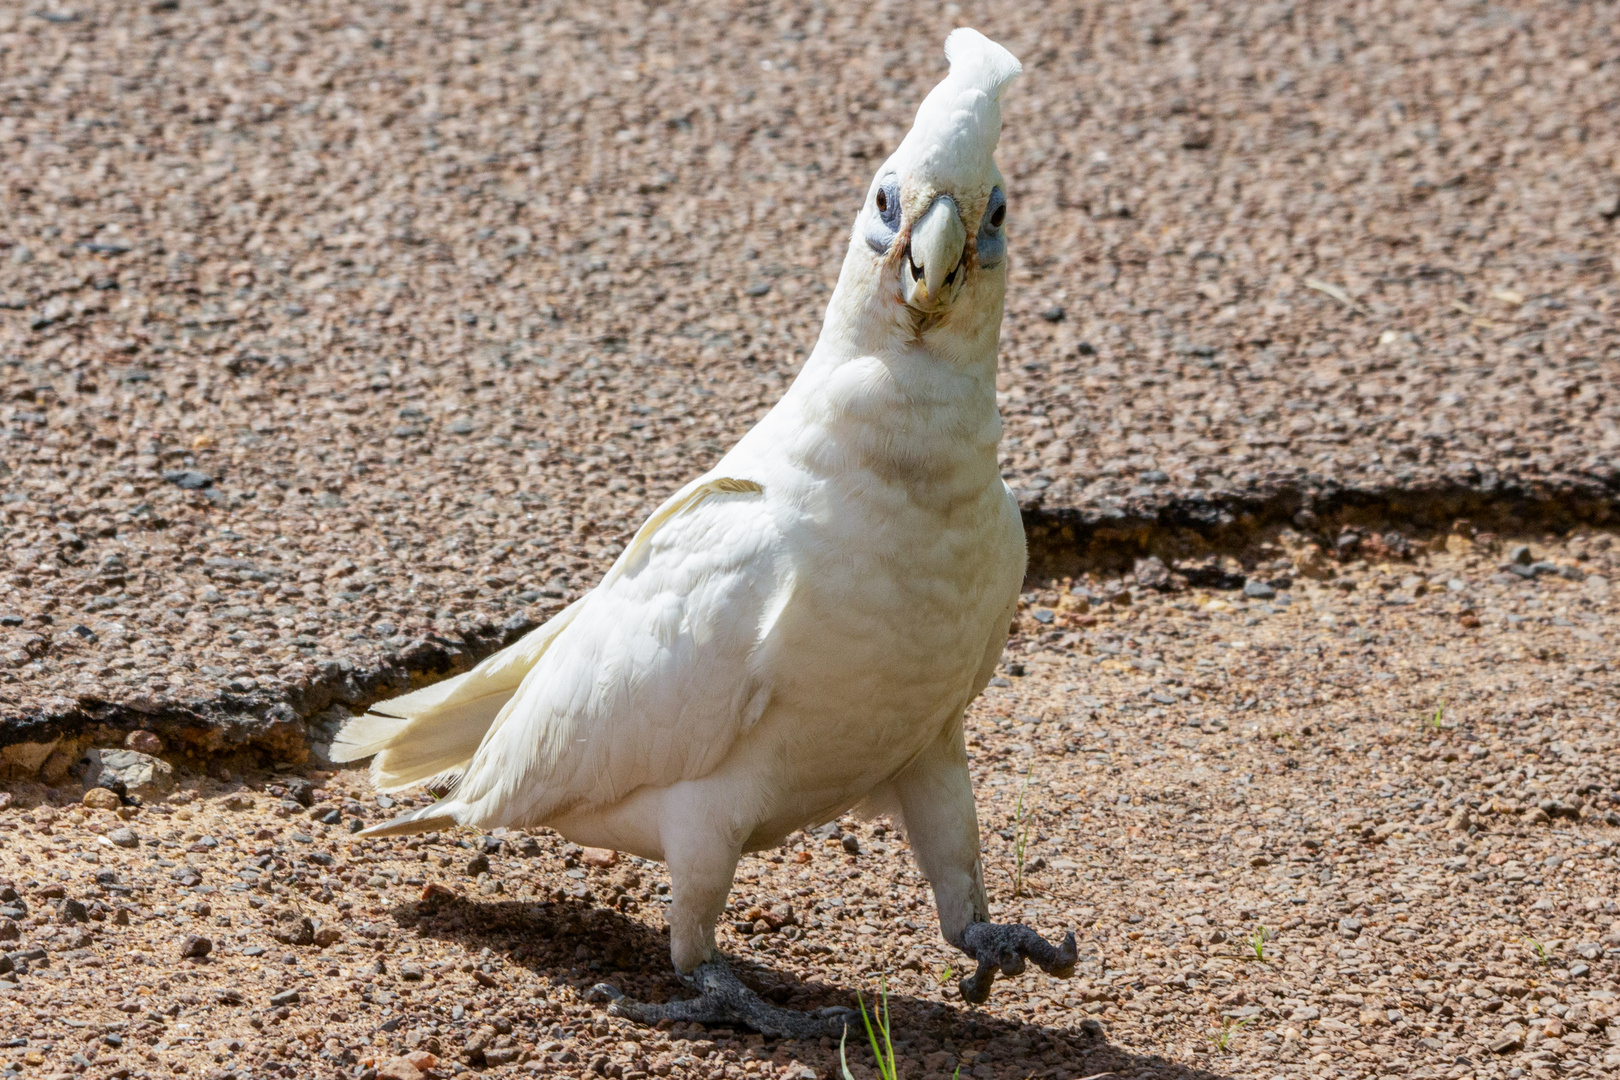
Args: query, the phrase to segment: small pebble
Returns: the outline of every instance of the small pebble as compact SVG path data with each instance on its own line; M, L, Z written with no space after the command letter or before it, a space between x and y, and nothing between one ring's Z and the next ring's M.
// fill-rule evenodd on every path
M157 735L151 732L142 730L131 731L126 738L125 746L129 749L152 756L160 755L164 749L164 743Z
M611 849L586 847L579 857L581 862L591 866L606 868L618 864L618 852Z
M168 482L186 490L199 490L211 487L214 482L212 477L207 474L194 470L178 470L163 473L163 479Z

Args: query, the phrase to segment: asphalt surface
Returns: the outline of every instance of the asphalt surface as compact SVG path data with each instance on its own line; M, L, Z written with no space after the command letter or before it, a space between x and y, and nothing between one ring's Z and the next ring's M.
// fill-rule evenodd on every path
M1008 98L1000 159L1010 187L1012 271L1003 347L1007 475L1032 513L1086 515L1316 490L1540 492L1600 519L1620 487L1616 250L1620 100L1613 4L977 5L768 6L211 4L180 2L0 9L0 622L0 728L5 742L141 722L202 754L246 743L295 754L304 720L466 663L589 587L646 512L725 449L779 396L813 341L861 191L944 66L939 46L951 26L970 22L1008 45L1027 66Z

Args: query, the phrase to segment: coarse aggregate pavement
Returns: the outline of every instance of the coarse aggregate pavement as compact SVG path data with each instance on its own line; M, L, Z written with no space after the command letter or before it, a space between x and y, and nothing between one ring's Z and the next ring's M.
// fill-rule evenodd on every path
M930 896L892 822L845 818L743 860L719 938L745 978L770 999L801 1009L869 1002L885 986L901 1077L1123 1078L1606 1077L1620 1068L1620 780L1616 767L1613 579L1620 557L1608 534L1581 533L1504 551L1492 536L1451 534L1402 560L1353 558L1323 566L1289 536L1246 596L1165 582L1162 590L1082 577L1029 592L1002 668L966 718L993 912L1081 937L1080 965L1070 982L1030 972L998 983L987 1005L970 1009L956 993L961 959L940 941ZM349 1077L490 1076L806 1078L839 1076L836 1044L781 1041L701 1025L643 1029L609 1016L590 989L604 980L645 1000L687 994L668 966L662 867L568 844L552 833L450 831L391 841L358 840L350 830L399 812L355 770L192 771L166 778L130 773L140 806L73 782L0 786L0 1070L27 1076ZM855 1076L875 1075L859 1031L847 1049Z
M649 5L97 3L0 10L0 952L0 1073L113 1077L825 1077L839 1050L702 1028L635 1029L586 998L598 980L651 1000L685 992L668 970L661 869L536 833L356 841L349 823L389 817L359 771L324 768L320 743L352 708L466 666L588 589L650 508L721 454L784 390L813 341L860 193L942 68L938 44L955 24L975 24L1023 57L999 155L1011 195L1012 273L1003 350L1004 467L1042 544L1007 657L968 719L990 890L999 912L1083 939L1073 982L1029 972L966 1009L925 888L890 822L843 820L744 862L721 938L749 982L794 1008L849 1005L887 985L904 1077L1605 1077L1620 1070L1614 579L1620 558L1604 525L1616 491L1616 21L1606 4ZM1191 522L1089 550L1075 522ZM1199 539L1235 516L1240 544Z
M1522 525L1603 520L1616 493L1616 23L1607 4L1421 4L818 5L114 3L0 9L0 516L0 723L13 771L62 773L92 726L159 728L176 752L288 756L343 709L463 667L589 588L645 513L732 443L783 392L813 340L862 190L943 66L939 44L953 24L976 24L1021 55L1027 71L1009 95L1000 157L1011 195L1012 272L1004 339L1005 470L1034 521L1239 520L1254 501L1280 497L1288 518L1364 496L1439 529L1461 516Z

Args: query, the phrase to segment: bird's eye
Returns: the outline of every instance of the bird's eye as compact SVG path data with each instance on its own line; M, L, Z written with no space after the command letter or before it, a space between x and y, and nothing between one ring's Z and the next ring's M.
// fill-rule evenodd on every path
M976 247L978 259L981 267L988 270L998 265L1005 259L1007 240L1002 228L1006 217L1006 201L1004 193L998 186L991 191L980 226Z
M987 204L986 220L992 229L999 229L1004 225L1006 214L1006 202L1002 190L998 187L993 189Z
M875 220L868 218L864 230L865 238L870 247L878 254L885 254L898 232L901 214L899 181L895 175L889 175L882 179L875 194L874 205L876 212Z

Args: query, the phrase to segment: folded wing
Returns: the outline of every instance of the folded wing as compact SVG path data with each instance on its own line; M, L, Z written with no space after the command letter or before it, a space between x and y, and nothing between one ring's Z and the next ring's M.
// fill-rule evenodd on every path
M436 828L453 822L486 826L535 824L582 806L612 805L642 785L661 786L706 774L723 760L741 734L764 714L771 688L756 667L757 650L792 590L793 574L759 484L709 477L682 490L649 519L597 589L507 651L522 654L482 675L480 685L452 690L437 708L463 732L476 726L454 710L471 711L503 691L507 696L485 723L478 742L452 771L462 774L448 798L373 831L382 835ZM398 775L438 775L451 751L410 753L396 737L384 753L403 751ZM361 727L346 744L357 752L377 743ZM392 714L412 694L378 708ZM504 690L522 667L516 686Z

